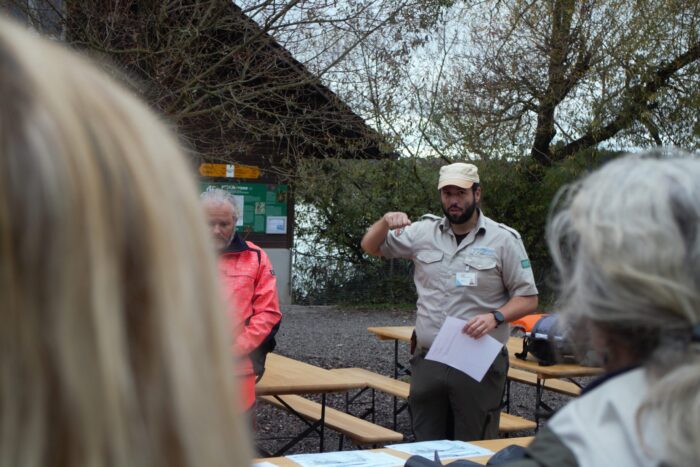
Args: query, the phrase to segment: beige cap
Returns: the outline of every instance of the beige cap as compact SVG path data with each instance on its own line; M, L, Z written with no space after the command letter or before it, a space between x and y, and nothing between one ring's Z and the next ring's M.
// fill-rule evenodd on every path
M467 188L471 188L474 183L479 183L478 169L475 165L466 163L455 163L441 167L438 186L438 190L448 185L452 185L467 189Z

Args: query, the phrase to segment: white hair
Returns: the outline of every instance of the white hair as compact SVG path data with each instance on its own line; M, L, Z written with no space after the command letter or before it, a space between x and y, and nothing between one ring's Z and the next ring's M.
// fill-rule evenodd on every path
M547 232L548 243L561 281L560 305L567 320L586 322L623 343L652 374L651 390L640 414L653 413L662 425L660 432L666 434L668 462L672 465L693 465L700 455L700 354L697 343L692 341L693 328L700 324L700 158L673 148L614 160L563 191L550 216Z
M234 196L222 189L214 188L210 188L201 194L200 197L202 203L229 204L232 209L232 214L235 219L241 219L241 210Z

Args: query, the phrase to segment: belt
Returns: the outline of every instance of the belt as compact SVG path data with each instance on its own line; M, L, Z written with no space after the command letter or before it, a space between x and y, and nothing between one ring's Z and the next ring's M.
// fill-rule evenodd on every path
M424 347L420 346L416 348L416 350L415 354L422 354L424 355L428 353L430 349L430 347ZM499 354L500 355L507 355L508 353L507 347L504 344Z

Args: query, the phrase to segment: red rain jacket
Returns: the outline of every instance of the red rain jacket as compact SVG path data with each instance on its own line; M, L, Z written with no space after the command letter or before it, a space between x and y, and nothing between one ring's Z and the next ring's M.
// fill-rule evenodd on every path
M243 241L236 232L231 243L219 256L219 266L231 329L231 333L235 338L233 349L235 355L243 358L236 372L242 378L244 407L249 408L255 400L255 377L252 364L247 355L261 344L270 333L272 329L281 319L281 314L275 276L271 263L267 255L262 249L251 242Z

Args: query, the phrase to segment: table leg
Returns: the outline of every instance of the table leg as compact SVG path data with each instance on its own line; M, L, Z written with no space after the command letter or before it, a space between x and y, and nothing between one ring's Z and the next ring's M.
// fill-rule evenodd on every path
M409 367L404 365L400 363L399 358L399 340L395 338L394 343L394 379L398 379L399 376L410 375L411 373Z
M322 393L321 396L322 401L321 404L321 409L320 432L320 452L324 451L325 426L325 421L326 399L326 393Z
M544 402L543 397L546 381L546 380L539 377L537 379L536 392L535 420L537 425L535 431L537 432L539 425L539 420L543 417L548 418L554 411L554 409L546 403ZM541 408L542 409L547 412L540 412Z
M320 420L313 423L308 421L285 401L283 398L277 395L274 396L290 413L307 425L307 428L282 447L275 452L269 457L278 457L284 455L291 447L295 446L298 442L307 437L310 433L315 432L320 435L320 452L323 452L324 446L325 417L326 399L326 394L322 393L321 415Z
M511 383L510 379L506 379L506 399L505 403L506 413L510 413L510 409L511 391Z
M536 396L535 417L535 421L536 425L535 432L537 432L539 428L539 418L540 420L539 411L542 403L543 391L543 381L538 374L536 384Z
M394 339L394 378L398 380L399 370L399 366L400 366L398 354L398 339Z

